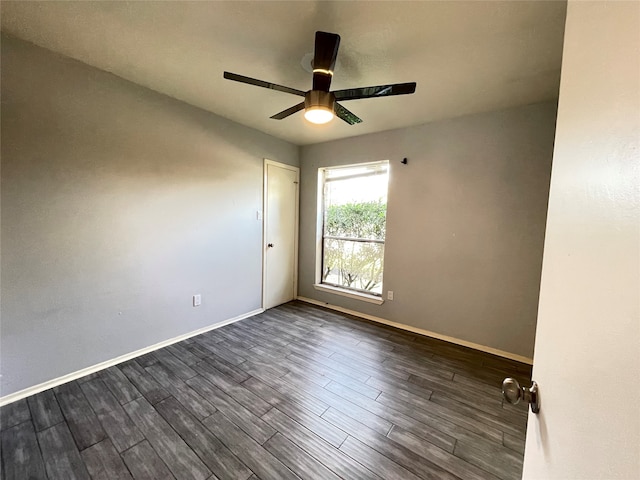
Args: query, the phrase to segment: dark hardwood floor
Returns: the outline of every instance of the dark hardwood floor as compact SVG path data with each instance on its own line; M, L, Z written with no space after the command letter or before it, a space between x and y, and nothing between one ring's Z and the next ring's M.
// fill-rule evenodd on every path
M13 403L1 408L2 479L45 479L295 479L517 479L521 476L527 408L503 404L500 383L506 375L528 384L531 376L529 366L301 303L293 302Z

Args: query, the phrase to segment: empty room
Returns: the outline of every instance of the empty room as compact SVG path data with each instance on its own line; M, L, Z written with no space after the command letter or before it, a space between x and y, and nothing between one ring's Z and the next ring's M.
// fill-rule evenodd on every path
M640 374L640 4L633 1L11 1L0 1L1 264L0 279L0 478L5 479L174 479L595 480L640 478L640 408L631 394Z

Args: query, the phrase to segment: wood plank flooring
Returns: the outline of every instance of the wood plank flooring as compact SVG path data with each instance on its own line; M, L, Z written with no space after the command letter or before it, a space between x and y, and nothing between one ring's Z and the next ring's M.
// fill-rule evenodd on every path
M41 479L240 479L497 479L508 480L521 478L527 407L504 404L499 388L504 377L511 376L526 384L530 383L530 366L293 301L248 319L218 329L5 406L0 411L2 478L6 480Z

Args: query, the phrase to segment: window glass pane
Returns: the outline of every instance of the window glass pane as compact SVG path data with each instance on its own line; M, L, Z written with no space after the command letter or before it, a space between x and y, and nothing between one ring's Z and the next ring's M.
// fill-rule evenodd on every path
M324 235L354 238L360 238L384 240L385 236L388 171L386 163L383 170L380 165L369 167L366 171L363 167L357 168L340 168L337 176L334 169L327 170L325 179L334 178L334 181L326 181L324 192Z
M350 241L333 239L324 239L323 283L360 290L369 293L382 294L382 280L384 245L380 243Z
M345 167L341 167L327 168L326 171L325 178L330 181L336 179L341 179L347 177L352 177L362 175L369 175L379 173L386 174L388 171L388 162L379 162L371 164L367 164Z
M388 181L388 162L380 162L373 164L346 167L324 169L323 243L322 282L333 285L379 295L382 293L382 280Z

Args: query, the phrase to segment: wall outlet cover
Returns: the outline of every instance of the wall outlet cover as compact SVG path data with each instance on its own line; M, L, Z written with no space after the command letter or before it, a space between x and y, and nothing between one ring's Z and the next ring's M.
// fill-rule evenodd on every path
M196 307L201 305L201 295L199 294L195 295L193 295L193 306Z

